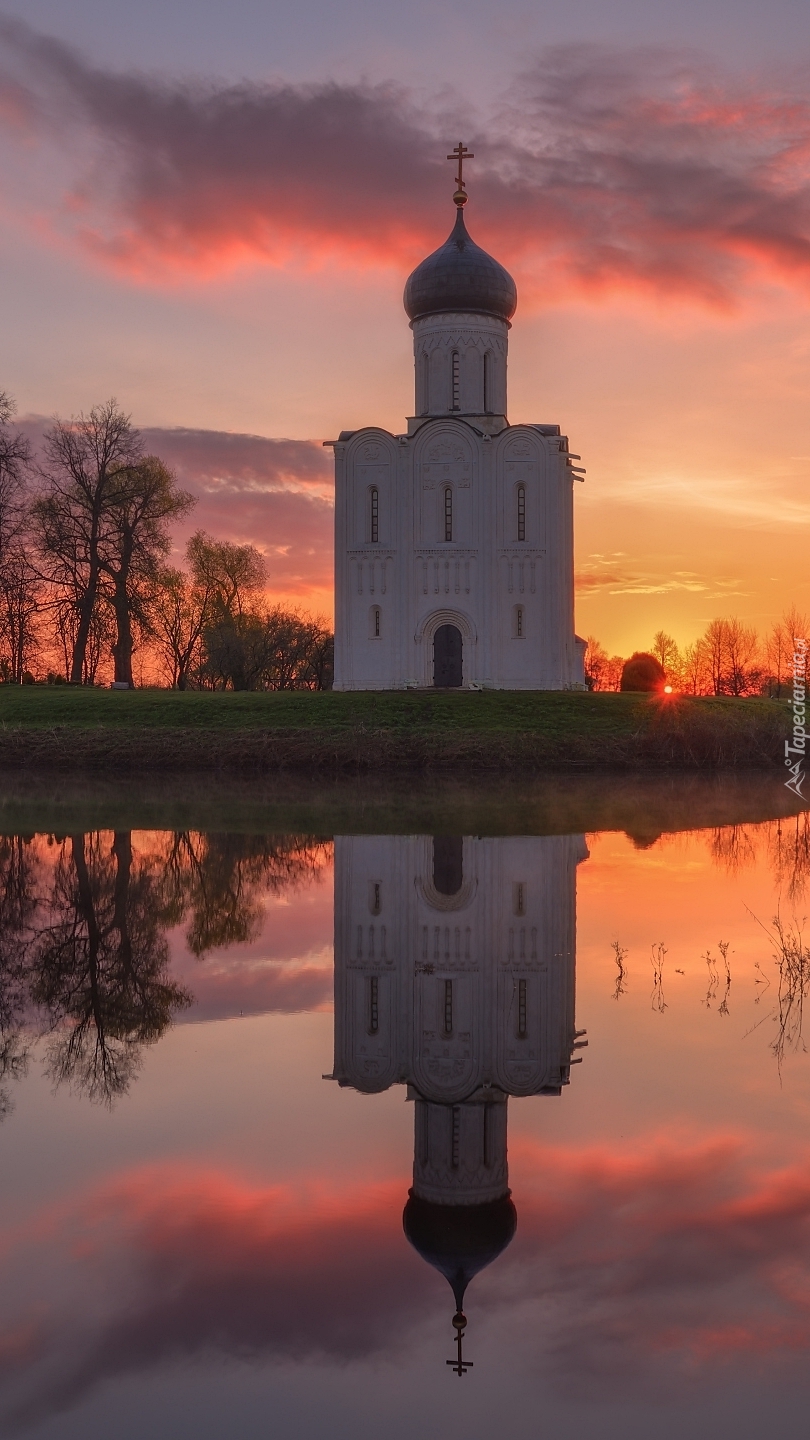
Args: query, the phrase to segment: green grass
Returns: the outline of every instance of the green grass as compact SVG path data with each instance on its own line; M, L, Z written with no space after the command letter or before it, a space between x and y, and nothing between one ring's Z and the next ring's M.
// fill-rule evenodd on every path
M83 763L114 766L128 763L181 769L229 766L274 769L426 767L432 765L462 769L583 767L772 765L781 762L789 722L786 703L760 699L656 698L634 695L558 692L212 693L1 686L0 691L0 764Z
M541 730L547 734L621 735L630 733L657 713L683 704L717 715L739 711L774 712L779 702L755 699L702 698L698 700L662 701L631 694L567 692L322 692L218 693L150 690L118 691L61 686L0 686L0 724L34 726L116 726L202 728L209 730L323 729L342 731L360 726L390 730L432 730L473 732Z

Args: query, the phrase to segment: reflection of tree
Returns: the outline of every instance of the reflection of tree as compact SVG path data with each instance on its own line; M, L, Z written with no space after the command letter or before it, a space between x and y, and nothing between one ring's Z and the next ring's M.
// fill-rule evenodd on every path
M76 1084L92 1098L108 1100L124 1092L138 1067L142 1045L155 1042L170 1024L174 1011L190 1002L190 997L167 977L168 947L160 922L159 894L154 875L144 866L134 865L130 834L118 832L109 851L99 835L76 835L64 846L55 868L52 893L49 899L50 922L37 930L30 945L29 968L32 999L44 1012L51 1039L48 1068L56 1083L67 1081Z
M745 868L755 865L757 857L755 839L750 827L743 825L732 825L713 829L711 836L711 857L731 874L735 874Z
M188 920L188 948L200 958L211 950L255 938L261 927L263 897L281 893L317 876L323 865L327 847L310 836L213 835L185 832L170 835L154 853L134 855L130 832L105 833L76 834L59 846L52 872L39 860L36 845L20 837L0 838L0 1081L24 1073L31 1040L37 1033L49 1036L48 1069L57 1084L69 1081L93 1098L108 1101L125 1092L138 1067L143 1046L159 1040L178 1009L192 1002L190 995L170 979L167 930ZM0 1087L0 1120L9 1107L8 1094Z
M283 836L182 833L175 834L164 867L163 888L165 911L177 924L188 914L187 944L192 953L201 957L210 950L253 940L261 930L263 897L267 894L279 894L315 877L323 865L324 846L309 836Z
M0 1082L21 1078L27 1067L29 1045L23 1029L27 1011L27 994L24 946L24 934L36 910L36 865L33 848L29 840L20 836L1 836L0 841ZM0 1083L0 1119L4 1118L11 1108L10 1093Z
M802 898L810 875L810 813L803 812L789 819L779 821L768 828L769 861L780 889L792 902Z

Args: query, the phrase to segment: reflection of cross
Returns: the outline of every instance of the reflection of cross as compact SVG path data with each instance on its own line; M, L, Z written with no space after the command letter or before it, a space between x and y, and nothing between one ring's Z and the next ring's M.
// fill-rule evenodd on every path
M457 1359L447 1360L446 1364L452 1367L459 1376L464 1375L469 1368L473 1368L474 1362L464 1361L462 1357L462 1346L463 1332L467 1323L466 1318L460 1311L455 1314L452 1322L456 1332Z
M461 190L464 190L463 173L463 162L465 158L468 159L474 158L474 154L468 150L460 141L455 150L445 158L449 160L458 159L458 174L456 178L456 182Z

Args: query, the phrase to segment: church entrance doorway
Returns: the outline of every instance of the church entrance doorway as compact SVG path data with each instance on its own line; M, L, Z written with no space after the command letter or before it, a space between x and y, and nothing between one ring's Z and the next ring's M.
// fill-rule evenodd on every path
M457 626L450 624L444 624L437 629L434 636L434 686L440 688L460 687L462 683L462 635Z

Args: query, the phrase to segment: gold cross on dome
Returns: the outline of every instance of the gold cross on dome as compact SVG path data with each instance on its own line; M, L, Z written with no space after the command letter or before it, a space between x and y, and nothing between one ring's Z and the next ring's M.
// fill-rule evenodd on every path
M458 174L456 177L456 182L460 190L464 190L463 173L463 163L465 159L473 159L475 155L466 148L460 141L454 151L446 157L449 160L458 159Z

